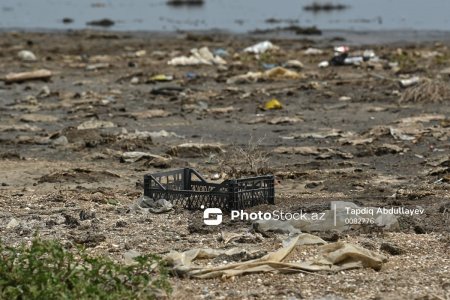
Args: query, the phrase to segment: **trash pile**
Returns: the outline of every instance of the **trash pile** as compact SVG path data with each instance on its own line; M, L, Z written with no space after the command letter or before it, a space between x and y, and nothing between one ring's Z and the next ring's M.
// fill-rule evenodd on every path
M212 259L222 254L231 255L239 253L246 253L246 251L241 249L218 250L208 249L194 249L184 252L173 251L164 257L173 267L173 271L180 276L205 279L218 277L227 278L248 274L269 272L278 273L315 272L321 271L336 272L350 269L361 268L371 268L375 270L380 270L382 266L387 260L385 256L363 248L359 246L342 242L333 243L325 245L319 247L319 256L312 260L308 260L301 262L286 262L285 259L296 247L307 244L322 244L325 242L317 237L307 234L299 234L285 242L285 246L274 252L269 253L263 257L238 263L233 263L215 267L203 267L194 265L193 262L200 259Z

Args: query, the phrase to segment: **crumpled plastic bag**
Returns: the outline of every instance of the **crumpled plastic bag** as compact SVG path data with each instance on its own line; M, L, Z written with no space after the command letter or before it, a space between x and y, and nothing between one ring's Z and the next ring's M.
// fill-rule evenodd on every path
M319 255L317 259L301 262L290 263L283 261L301 241L303 239L311 239L311 236L297 235L288 242L287 245L260 258L244 262L236 263L215 267L201 267L192 265L195 259L206 258L212 258L224 252L211 249L194 249L183 252L172 251L165 258L173 267L177 274L195 278L210 278L221 277L225 278L252 273L269 272L289 273L302 272L329 271L335 272L350 269L366 267L372 268L376 270L380 270L383 263L388 259L382 255L355 245L342 242L334 243L319 247Z
M270 80L293 79L300 79L304 77L304 76L297 72L281 67L276 67L269 70L262 72L248 72L248 73L231 77L227 80L227 84L232 84L247 83L256 82L262 80Z
M219 56L215 55L210 51L208 47L203 47L199 49L195 48L190 50L191 54L189 57L185 56L176 57L172 59L167 63L170 65L178 66L195 65L199 65L203 64L208 65L222 65L227 64L225 60Z
M317 213L317 219L301 219L297 220L293 219L284 221L282 220L259 220L255 222L253 226L260 232L271 231L294 234L302 232L318 232L335 231L342 232L351 229L358 229L370 224L349 224L349 220L355 220L360 221L373 219L374 223L369 225L392 231L399 230L399 225L397 217L393 214L382 213L377 213L378 208L373 207L369 207L366 209L373 209L374 214L364 214L354 215L347 211L347 208L354 209L359 209L363 208L351 202L337 201L332 201L330 210L326 210L321 213Z
M132 207L130 207L131 210L136 211L140 211L149 212L157 214L164 213L169 211L173 209L173 204L170 202L164 199L160 199L156 200L146 196L141 196Z
M278 50L279 48L280 47L276 46L269 41L264 41L262 42L261 42L251 46L244 49L244 52L252 53L256 54L260 54L264 53L269 50Z

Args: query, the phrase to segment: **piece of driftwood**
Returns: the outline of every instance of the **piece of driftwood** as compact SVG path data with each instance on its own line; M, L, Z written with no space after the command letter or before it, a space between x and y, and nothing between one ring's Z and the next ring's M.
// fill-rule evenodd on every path
M52 72L48 70L44 69L39 69L41 70L29 71L31 72L11 73L7 74L3 79L6 83L20 82L32 80L44 80L48 79L52 76Z

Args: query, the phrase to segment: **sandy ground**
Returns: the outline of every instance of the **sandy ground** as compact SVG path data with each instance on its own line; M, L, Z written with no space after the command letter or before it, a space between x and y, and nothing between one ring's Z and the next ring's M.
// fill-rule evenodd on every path
M179 208L162 215L131 212L129 207L143 192L143 174L172 168L193 167L210 179L216 174L224 178L230 165L250 176L251 171L246 161L232 159L236 149L261 140L257 149L267 155L266 171L276 175L276 208L291 211L303 209L324 210L332 200L344 200L370 206L424 208L424 215L400 218L400 231L348 232L339 234L339 238L385 254L389 258L381 270L359 269L332 274L256 274L238 277L233 280L172 278L175 298L232 299L389 299L450 299L449 173L450 95L446 89L449 83L450 51L446 43L391 44L358 46L351 50L373 49L382 60L367 62L359 66L335 66L319 69L316 64L333 56L333 47L346 41L272 40L281 50L256 57L241 50L260 40L251 36L183 34L167 37L157 35L87 32L67 33L2 33L0 37L0 75L45 68L53 72L51 80L0 84L0 231L3 242L14 244L30 241L36 232L44 238L57 238L69 247L76 243L84 244L94 253L109 255L120 261L127 250L164 254L171 250L182 251L198 247L222 248L236 246L247 249L271 251L279 248L286 235L273 233L260 240L225 245L217 239L221 232L247 232L251 222L233 222L226 216L220 227L201 226L202 213ZM251 71L264 71L263 63L280 65L294 59L303 62L300 79L275 79L239 84L226 84L227 79ZM166 63L173 57L189 54L191 48L203 46L227 49L226 66L170 66ZM422 96L411 102L414 87L401 88L398 80L415 75L443 83L428 95L422 90L417 91ZM173 149L186 142L209 144L221 143L220 150L176 154ZM292 261L305 259L317 250L317 246L302 246L287 258ZM151 153L158 158L146 156L136 162L124 162L124 153L133 151ZM38 57L36 62L23 62L16 55L22 49L31 50ZM277 98L284 107L278 110L262 110L264 102ZM383 252L379 247L387 241L402 251L400 255ZM157 74L174 76L170 83L151 80ZM309 47L319 47L324 54L308 55L303 51ZM262 205L248 211L272 211L274 206ZM81 129L87 121L107 128Z

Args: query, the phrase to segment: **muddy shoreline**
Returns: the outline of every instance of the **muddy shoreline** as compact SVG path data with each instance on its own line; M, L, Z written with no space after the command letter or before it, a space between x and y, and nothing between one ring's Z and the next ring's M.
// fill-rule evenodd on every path
M78 32L95 32L116 35L140 37L141 38L152 38L156 37L164 39L169 38L175 38L188 34L210 36L218 35L224 37L244 39L276 39L299 40L311 40L317 42L352 45L357 46L367 45L388 44L418 43L435 42L446 42L450 41L450 31L440 30L411 30L407 29L381 30L335 30L323 29L321 34L317 34L307 35L303 34L297 35L287 30L263 29L270 32L264 34L252 33L237 33L220 29L202 30L155 31L118 31L113 29L104 31L93 29L77 30L79 29L54 29L36 28L32 29L14 28L0 28L0 33L16 32L25 33L41 33L57 35L61 35L70 34Z
M253 207L249 211L271 211L275 208L287 211L321 211L336 199L369 206L424 208L424 215L400 218L400 230L349 231L338 235L338 240L354 243L385 254L389 259L379 272L365 268L336 273L310 274L280 274L264 273L238 277L234 280L171 278L175 298L232 299L319 299L328 295L334 299L443 299L450 296L449 244L450 162L449 136L450 100L448 91L450 59L449 41L446 34L434 36L425 33L406 35L398 32L406 41L401 43L391 32L369 37L365 34L346 33L345 41L332 39L342 33L324 34L320 39L279 37L270 39L279 49L256 56L241 50L270 37L205 33L169 34L84 31L64 32L16 32L0 32L0 78L12 73L44 69L52 71L50 80L10 83L0 82L0 231L3 241L12 245L30 241L37 230L42 238L56 238L69 248L79 243L86 245L91 253L111 256L120 261L128 250L165 255L170 250L182 251L198 247L223 248L234 246L267 251L278 249L287 234L271 233L258 240L246 240L225 245L217 239L221 232L244 233L251 229L251 222L232 222L227 215L220 227L204 228L201 212L178 208L166 214L135 213L128 209L142 193L143 174L190 166L211 180L221 181L229 177L230 165L247 177L256 171L245 159L239 160L236 150L256 143L267 159L259 172L270 172L276 176L276 204ZM319 62L333 58L333 45L351 45L352 54L371 48L379 58L356 65L318 67ZM221 49L226 65L170 66L167 61L206 46L212 51ZM230 83L229 79L251 72L265 72L293 60L302 62L290 68L291 78L279 73L243 83ZM420 85L404 88L399 81L415 76L432 85L416 90ZM316 250L315 246L303 246L288 258L294 261L301 260ZM403 250L401 255L391 255L380 248L386 241ZM36 61L25 61L17 56L20 50L30 50L36 55ZM275 98L281 103L282 109L263 109L268 101ZM181 145L187 144L203 145L184 152ZM320 54L306 54L309 48L321 50ZM95 217L80 220L81 212ZM324 237L332 233L316 233Z

